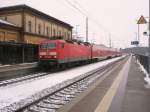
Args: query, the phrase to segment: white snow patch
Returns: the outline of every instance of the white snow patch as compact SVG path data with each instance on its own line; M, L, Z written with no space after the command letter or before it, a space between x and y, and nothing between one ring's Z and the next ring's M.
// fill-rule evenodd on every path
M26 65L35 65L39 62L32 62L30 63L23 63L11 65L4 65L0 64L0 67L7 67L11 66L11 67L15 66Z
M140 67L139 68L145 75L144 79L147 83L146 87L150 86L150 78L148 73L143 66L139 61L138 59L137 62L138 63Z
M4 20L0 19L0 23L6 24L14 26L16 26L16 25Z
M0 67L7 67L12 65L0 65Z
M0 109L1 109L12 104L21 100L26 99L35 94L42 91L43 90L47 88L49 88L56 85L68 80L70 80L81 75L86 73L90 71L106 65L112 62L114 62L124 57L123 55L123 57L119 57L104 61L80 67L69 70L64 71L55 73L53 73L49 76L42 79L37 80L26 83L24 83L20 85L16 85L9 87L0 87Z

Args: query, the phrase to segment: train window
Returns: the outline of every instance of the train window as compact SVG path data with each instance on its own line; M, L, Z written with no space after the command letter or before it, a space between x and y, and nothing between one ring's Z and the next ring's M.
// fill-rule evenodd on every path
M55 49L56 47L56 43L52 42L51 42L49 43L48 44L48 49Z
M56 47L56 43L52 42L48 43L45 43L40 45L40 48L45 49L55 49Z
M47 44L42 44L41 43L40 48L45 49L47 48Z

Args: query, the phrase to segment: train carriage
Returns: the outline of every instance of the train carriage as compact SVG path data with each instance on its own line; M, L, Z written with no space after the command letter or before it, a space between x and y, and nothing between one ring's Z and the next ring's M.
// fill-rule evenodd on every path
M100 60L114 57L118 55L119 53L116 49L107 47L103 45L99 45L93 44L92 47L92 60Z

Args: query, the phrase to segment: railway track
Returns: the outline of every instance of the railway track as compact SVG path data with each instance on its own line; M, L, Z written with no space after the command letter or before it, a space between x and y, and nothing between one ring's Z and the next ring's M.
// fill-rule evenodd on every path
M0 87L8 86L8 85L20 83L27 81L29 81L33 79L33 80L39 78L40 78L44 76L49 75L52 73L56 73L54 72L66 70L67 69L54 69L52 70L51 70L47 72L39 72L35 73L25 74L25 76L14 78L0 81ZM72 68L71 66L70 68Z
M76 80L69 84L43 97L39 98L39 99L27 104L22 107L19 108L14 111L17 112L55 112L64 105L70 101L86 89L97 80L99 79L114 67L117 65L118 66L122 64L122 61L118 60L120 61L114 62L101 68L94 70L88 74L83 77L79 78L81 79Z
M20 83L27 81L29 81L44 77L44 76L49 75L52 73L55 73L57 71L61 71L66 69L61 69L57 70L59 69L55 69L47 72L39 72L35 73L25 74L25 76L21 77L14 78L0 81L0 87L8 86L8 85Z
M14 84L21 83L27 81L34 80L42 77L51 74L49 73L53 73L57 71L55 70L47 72L41 72L26 74L25 76L21 77L14 78L0 81L0 87L2 87ZM58 71L62 71L60 70L62 69L58 70Z
M5 86L16 83L22 82L27 80L31 80L37 78L47 75L48 75L48 73L42 72L38 73L31 74L23 77L21 77L12 79L1 81L0 82L0 87Z

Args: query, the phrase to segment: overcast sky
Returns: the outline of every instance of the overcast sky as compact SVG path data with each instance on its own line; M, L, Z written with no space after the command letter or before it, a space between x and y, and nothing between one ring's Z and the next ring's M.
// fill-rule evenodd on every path
M137 26L136 21L142 15L143 15L148 18L148 0L68 0L69 2L68 4L67 0L0 0L0 7L22 4L26 4L47 14L70 24L74 27L78 25L77 29L80 36L85 38L85 21L86 15L89 17L89 41L93 40L95 43L109 45L109 34L111 34L111 38L113 47L121 48L130 47L131 45L130 46L131 41L136 39ZM141 46L146 46L147 44L148 37L142 35L142 32L147 30L147 25L140 25L140 36ZM81 14L79 11L74 8L69 4L70 2L76 7L82 11L85 15Z

